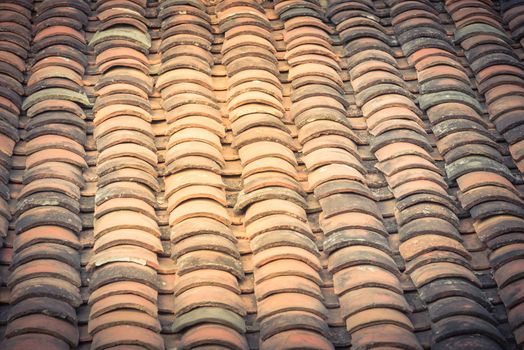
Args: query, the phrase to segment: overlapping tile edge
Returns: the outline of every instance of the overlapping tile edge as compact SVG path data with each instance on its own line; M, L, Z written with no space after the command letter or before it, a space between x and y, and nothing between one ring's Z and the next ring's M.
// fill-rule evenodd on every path
M188 344L191 344L191 342L206 341L206 328L209 332L209 328L201 325L203 332L183 332L181 333L177 332L173 333L173 327L172 322L178 319L172 316L177 313L176 308L173 308L173 297L174 285L172 285L177 267L173 263L169 255L173 252L172 248L175 246L170 245L169 219L166 210L169 204L165 203L164 204L162 191L163 183L162 178L159 178L160 188L160 193L154 201L159 205L154 216L156 216L159 221L159 227L161 234L163 249L160 253L158 246L152 250L158 249L159 257L158 266L154 269L158 271L159 283L154 286L158 288L160 293L158 300L159 318L162 325L162 332L164 336L165 343L167 348L174 346L184 345L184 336ZM232 142L238 141L239 137L237 136L233 137L229 128L230 128L225 108L226 97L224 93L224 88L216 89L217 80L223 80L222 76L226 73L223 65L218 65L209 72L213 76L212 83L212 93L216 95L219 101L218 106L222 108L222 115L227 118L220 120L220 123L227 126L226 136L222 140L222 145L224 147L221 153L225 159L225 163L223 165L223 173L222 177L225 184L225 189L227 194L226 199L227 206L229 207L227 215L230 219L232 224L233 232L237 239L237 249L241 254L240 260L243 264L245 272L247 272L248 277L251 277L252 268L253 262L250 251L250 247L246 244L247 242L242 224L246 219L245 214L239 215L231 210L235 203L239 203L236 199L238 190L243 189L240 185L238 175L241 175L239 166L238 157L235 152L230 147L231 140ZM83 302L86 303L90 295L89 289L89 282L93 275L84 271L86 266L92 268L94 263L92 255L93 253L91 247L93 243L92 233L90 229L93 225L93 221L92 214L88 213L93 209L93 205L91 203L95 194L95 187L97 183L100 188L106 186L96 181L91 181L88 179L87 185L82 192L82 197L79 201L79 217L82 221L83 231L79 234L80 242L85 249L83 250L81 255L82 271L82 288L80 289ZM293 108L293 103L291 103L289 99L291 90L289 86L287 75L287 64L286 64L283 56L286 50L286 44L290 45L288 41L284 43L282 40L283 36L281 30L286 22L286 16L288 21L292 15L286 15L286 10L279 14L282 18L278 19L278 11L274 12L273 8L276 10L278 6L273 7L273 4L263 4L267 8L264 10L260 9L265 17L270 19L270 24L272 28L270 31L270 35L274 38L276 38L275 45L277 49L275 53L279 60L278 65L279 72L275 71L276 75L279 79L284 91L283 98L283 105L286 112L284 113L288 114L289 107ZM464 246L468 250L470 254L474 258L471 262L475 265L467 267L476 270L475 266L478 262L478 259L482 261L482 257L480 258L476 258L476 256L484 256L484 260L488 252L485 247L478 242L476 230L479 231L476 226L471 225L472 222L478 222L479 218L484 218L491 215L490 212L478 212L472 211L472 215L477 216L476 221L472 220L469 216L470 207L467 212L462 209L457 212L459 220L457 220L459 224L458 228L462 234L469 233L469 234L465 236L463 234L464 242L461 250L464 256L467 255L464 250ZM310 186L303 187L308 183L304 181L308 175L311 176L310 172L304 170L302 163L302 157L298 157L298 168L297 176L300 181L300 187L309 191L307 198L307 205L306 210L309 221L309 225L311 228L315 228L312 233L315 235L310 238L316 240L320 244L321 252L321 261L322 265L320 270L322 278L322 280L317 283L322 283L326 287L326 283L330 284L330 277L325 278L326 267L329 267L328 262L326 259L325 252L322 252L322 232L318 231L318 219L314 218L320 213L319 210L324 207L313 199ZM415 328L415 332L421 344L425 347L429 346L431 331L426 327L430 327L429 318L431 313L428 315L427 311L424 311L425 307L419 308L415 300L419 299L420 295L411 283L405 279L405 274L401 278L403 289L406 297L410 296L407 300L412 308L416 309L418 315L417 316L406 309L407 314ZM369 147L367 145L368 140L376 141L375 137L370 137L365 130L355 130L357 135L360 136L364 143L358 147L357 156L361 155L364 159L364 166L369 171L365 179L366 184L369 185L372 180L371 189L374 194L380 193L384 196L381 198L387 198L392 194L387 194L388 190L380 186L386 185L384 177L376 172L372 167L374 163L373 156L369 151ZM493 315L500 321L502 321L503 331L504 336L501 338L510 337L506 340L510 341L505 345L510 346L513 341L511 332L505 323L505 312L499 308L501 307L497 286L491 281L489 275L490 271L489 266L485 268L485 263L481 263L480 266L484 265L477 277L480 277L480 284L479 286L483 288L489 298L489 300L485 305L482 300L486 301L485 297L480 296L479 304L487 306L494 302L497 310L493 310ZM168 143L164 136L159 136L167 129L162 120L165 111L161 111L161 102L163 103L166 101L161 101L160 91L155 91L148 99L153 107L152 124L152 130L155 135L156 148L159 149L158 155L159 165L155 170L160 174L165 174L164 169L164 158L167 156L162 149ZM258 341L259 338L258 331L261 324L255 321L257 305L254 302L252 282L245 283L245 280L239 279L240 284L239 287L242 292L241 296L243 301L243 307L245 307L248 313L246 317L244 318L247 326L247 338L250 348L256 348L259 346ZM389 239L392 252L394 255L396 264L403 270L404 268L404 263L398 253L398 237L395 218L402 221L402 217L397 214L402 214L402 211L395 213L392 207L395 204L390 200L377 202L382 213L378 216L384 216ZM24 163L27 162L26 157L29 153L26 148L27 144L24 142L20 142L15 150L15 155L13 158L13 167L14 171L11 172L11 181L12 197L16 198L22 186L16 184L21 182L22 169L24 168ZM492 254L491 259L492 264L495 264L495 267L503 265L502 266L508 262L513 262L513 266L518 266L519 258L522 252L518 245L513 244L515 242L519 243L519 234L516 234L503 236L507 239L501 243L510 248L509 253L504 250L500 250L500 253L505 256L494 260ZM291 328L302 327L311 329L311 327L317 330L313 333L308 332L304 333L298 329L294 332L288 332L289 335L296 335L300 336L298 339L305 339L300 337L305 337L312 334L315 337L311 338L312 343L319 334L327 335L327 339L332 341L335 340L333 331L343 329L339 326L346 326L343 324L339 324L338 321L334 323L338 325L333 328L334 322L330 313L328 320L329 328L325 334L326 329L322 327L320 328L316 328L306 320L304 324L300 325L290 325ZM353 103L354 96L358 98L351 90L353 82L353 80L348 78L345 64L343 61L341 65L343 69L342 74L343 79L346 83L346 100L350 101L349 110L349 115L353 115L356 117L349 120L354 121L357 129L366 128L362 122L362 118L358 117L359 109L356 104ZM388 33L387 35L395 40L395 33L392 29L397 29L395 25L391 28L388 23L391 10L391 19L394 20L395 16L393 15L394 10L388 6L395 8L395 4L385 4L377 2L372 3L364 1L365 5L377 6L373 10L375 15L380 15L380 22L387 25L385 26ZM81 348L87 347L91 347L91 337L87 331L87 319L88 309L85 305L77 309L80 334ZM222 36L218 33L222 31L218 29L219 22L213 14L213 7L208 7L207 9L212 15L210 19L212 23L213 39L215 43L211 46L211 50L215 55L215 63L221 64L219 51L221 46ZM495 135L494 141L498 141L499 152L502 152L503 156L499 162L499 164L506 164L513 172L513 176L515 175L519 177L518 170L516 173L514 167L511 161L507 156L507 146L493 128L492 124L488 122L489 127L487 135ZM96 179L96 175L93 177L94 163L95 159L99 157L93 147L94 145L94 138L88 137L85 149L87 150L87 161L91 168L84 173L84 177L90 178L91 180ZM154 72L160 67L155 60L160 60L160 55L158 55L157 50L160 44L158 37L160 34L150 29L160 24L157 20L156 24L152 23L150 28L149 33L153 38L152 45L149 57L151 62L156 62L151 65ZM421 72L408 69L409 70L401 69L401 75L405 83L407 83L408 90L417 98L417 88L421 86L416 79L417 73L421 75ZM15 221L11 219L11 230L6 240L5 246L2 250L3 264L7 267L10 263L13 250L9 247L13 245L14 229L16 228ZM513 192L517 197L515 198L502 195L502 198L509 198L509 203L520 203L518 198L520 195L520 178L516 178L516 183L514 178L512 180L519 186L508 185L505 182L503 186L500 181L494 180L488 185L493 187L493 181L497 182L500 188L513 188ZM99 77L91 74L95 74L96 70L100 69L103 66L93 61L94 56L91 57L92 63L88 66L92 69L85 75L86 85L91 85L93 83L99 81ZM427 159L433 162L436 159L437 168L441 170L434 170L442 172L444 168L440 165L446 160L447 162L446 155L442 158L439 154L440 139L438 138L436 144L437 148L437 151L433 150L430 152L433 160ZM450 207L466 203L467 199L464 199L463 195L453 182L448 182L449 188L446 192L453 195L458 194L458 198L460 202L456 202ZM230 340L234 338L228 337L233 333L226 333L230 331L225 328L225 333L223 333L219 336L224 337L230 341L227 346L232 347L238 346L240 348L245 347L247 343L240 341L237 335L233 337L239 341ZM407 68L407 63L403 57L402 51L396 46L395 42L390 42L393 46L394 53L393 55L402 67L403 68ZM156 21L159 10L156 7L157 4L148 4L147 11L143 14L154 22ZM63 91L58 91L52 91L55 97L74 100L82 102L82 96L72 96L69 94L63 94ZM518 273L515 275L510 275L510 283L503 284L504 288L509 287L513 288L518 287ZM237 314L242 314L242 305L232 301L230 305L221 304L227 308L228 306L237 312ZM513 327L518 341L519 327L518 313L513 314L518 317L513 319ZM338 310L337 304L339 300L334 300L334 302L331 297L329 298L331 305L327 309L338 312L344 308ZM509 296L505 296L515 298L508 301L511 303L510 310L513 306L518 311L519 296ZM440 18L447 18L447 15L443 12L444 8L440 3L433 3L434 7L441 10ZM431 130L430 125L425 114L421 114L424 127L427 131ZM266 346L270 348L279 342L278 339L278 334L275 335L277 336L273 338L273 343L264 344L264 342L260 343L262 347ZM244 145L249 144L252 140L251 135L243 140L241 139L237 146L241 148L239 145ZM471 185L472 180L474 183L478 179L471 179L469 184L465 182L464 186L466 193L476 185ZM289 120L285 120L284 125L291 129L293 135L297 135L296 130L291 123L289 125ZM338 54L338 56L343 56L344 54L341 47L335 41L335 50ZM297 6L300 8L297 12L304 11L300 1L291 1L292 5L291 7L299 5ZM445 24L448 35L452 34L455 32L454 28L449 26L445 19ZM87 120L88 130L92 130L90 112L88 107L87 112L88 117ZM4 287L2 295L3 296L3 300L8 301L9 293L8 289ZM214 196L214 201L222 201L224 204L223 200L217 199L222 195L215 196L215 191L209 191L212 193L205 196ZM365 342L369 340L375 341L375 340L362 337L353 340L355 346L357 340ZM469 73L469 64L465 63L463 58L460 56L458 57ZM271 135L272 138L276 138L278 142L289 143L289 141L279 139L279 135ZM283 194L285 199L286 198L300 202L297 197L289 197L289 194ZM88 86L85 89L88 96L92 97L91 92L95 92ZM430 132L430 139L429 145L435 146L435 140ZM4 313L7 317L7 312L9 312L10 307L7 306L8 302L5 302L3 309L7 311ZM296 215L296 211L289 211L292 209L288 208L285 211L291 216ZM100 24L97 22L92 22L92 29L98 29ZM373 98L373 91L370 91L371 95L362 94L362 98ZM226 249L232 256L236 255L233 250L228 249L222 246L220 249ZM246 203L249 209L255 202L248 199ZM137 137L133 142L145 142L142 137ZM495 247L505 247L498 241L493 243L500 245L490 246L490 248ZM281 258L288 253L276 250L272 250L277 252L276 254L284 254L279 257ZM188 4L184 2L184 6L200 7L194 3ZM61 336L63 340L74 341L74 335L72 339L65 336ZM333 249L339 249L340 246L335 245L345 241L336 241ZM302 247L310 247L305 249L311 249L312 246L309 243L305 246L303 244L306 242L301 242ZM299 306L300 310L314 310L307 307ZM110 179L109 182L116 181L120 181L117 174L115 174L116 179ZM267 264L268 258L266 253L266 257L262 257L258 259L267 259L261 264ZM480 324L473 322L471 330L476 328ZM220 216L222 221L224 219L227 224L228 222L225 214ZM287 7L286 2L282 2L285 4L279 4L280 9ZM330 208L328 205L321 215L326 215L326 210L329 212ZM379 323L385 321L385 315L380 315L383 316L379 319ZM336 210L350 211L355 209L347 209L333 208ZM151 348L160 347L159 343L156 345L147 345ZM217 217L215 212L205 216L213 217ZM273 167L278 166L278 162L271 164L267 166ZM518 228L519 223L513 220L513 225ZM301 252L299 258L308 260ZM64 207L75 209L71 207L68 207L69 203L65 201ZM270 328L272 324L266 322L266 332L268 331L268 323ZM355 4L362 9L362 6L356 2L347 2ZM433 124L438 124L433 121L430 114L429 121ZM522 49L520 46L517 50L519 54L522 54ZM478 97L478 94L476 98L479 102L483 102L483 99ZM109 261L102 259L101 265L105 264ZM224 320L215 320L212 322L218 322L223 324ZM223 312L220 313L219 319L225 317ZM49 340L49 338L44 336L40 336L45 341ZM22 119L21 127L24 127L25 118ZM301 144L300 139L295 138L294 142L296 145L298 140ZM413 5L412 6L421 8L425 5ZM341 256L344 260L348 259L348 256L342 255ZM124 307L124 300L116 300L122 303L122 307ZM69 244L74 246L77 249L81 247L71 243ZM217 132L216 128L212 126L212 132ZM420 144L420 140L415 140L414 144ZM343 348L348 345L346 345L339 343L340 347ZM207 138L205 142L209 143L214 143ZM275 126L275 122L268 122L270 125ZM471 339L464 338L465 344ZM232 37L242 34L234 33L233 32ZM517 209L516 215L517 219L519 217L518 208ZM51 266L52 272L56 271L55 267ZM323 347L319 343L318 347L312 346L314 348L319 348ZM286 158L279 150L282 159ZM20 135L24 136L25 132L23 129ZM202 131L202 137L207 137L205 133ZM252 3L253 8L258 7L259 6ZM328 291L323 288L322 293L323 294ZM72 324L75 324L71 315L70 315ZM385 132L384 130L379 130L379 134ZM485 116L481 116L486 122L487 120ZM206 124L206 129L210 129L210 126ZM143 263L136 261L138 266ZM349 305L348 303L344 303L343 307ZM141 307L136 304L131 307ZM405 204L403 208L409 207L410 206ZM306 13L310 17L312 12ZM258 102L257 98L255 95L254 100ZM240 125L239 128L245 127L245 125ZM435 130L435 125L432 124L433 130ZM280 199L282 195L279 193L278 198ZM13 207L14 201L11 202L11 207ZM481 329L480 332L485 332L485 329ZM498 168L496 173L501 173ZM296 242L292 242L291 245L297 244ZM239 331L241 335L242 330L240 327ZM444 335L441 340L446 340ZM329 347L329 342L324 345ZM351 85L347 85L349 81L351 81ZM92 98L90 102L96 102ZM285 173L289 173L286 167ZM362 195L362 192L356 192L360 195ZM440 205L442 205L443 201L439 201ZM473 206L480 204L475 202ZM203 282L212 284L215 282ZM183 309L180 313L186 313ZM217 327L211 327L215 331ZM486 346L490 346L490 344L486 342ZM198 250L199 246L193 247ZM399 86L403 84L398 81ZM319 146L314 144L313 148ZM361 208L357 210L359 212L363 209ZM228 118L231 119L231 112ZM76 141L79 138L72 138ZM391 268L396 269L392 264ZM197 67L197 69L201 69L203 67ZM454 87L449 88L454 91ZM184 162L180 162L184 167ZM155 187L153 184L149 183L151 186ZM221 189L221 185L216 187ZM351 192L356 189L351 188ZM267 195L262 192L262 196ZM189 215L191 215L191 210L189 210ZM197 215L194 211L192 215ZM224 235L229 236L229 232ZM154 259L151 255L152 263ZM340 320L340 315L336 317ZM227 324L232 326L232 322ZM418 80L422 79L419 75ZM228 104L232 105L231 100ZM247 171L244 167L243 172ZM61 225L60 220L57 224ZM87 266L88 262L92 265ZM446 154L446 151L440 153ZM18 204L20 206L24 207L22 204ZM255 247L252 242L252 248ZM125 203L126 206L131 204ZM134 25L140 26L138 23ZM351 62L351 54L349 60ZM293 98L294 91L291 96ZM272 100L270 104L274 104ZM428 107L428 115L430 109ZM128 152L127 148L124 152ZM243 160L241 156L239 160ZM76 163L81 166L83 164ZM253 172L253 168L249 171ZM221 234L224 232L219 230ZM503 242L507 242L512 244L508 244ZM182 245L180 249L184 249ZM293 251L289 254L293 255ZM128 318L127 322L131 322ZM493 333L489 333L490 331L487 333L493 335ZM415 349L417 345L413 345ZM336 3L331 4L336 6ZM401 39L400 42L404 45ZM300 138L300 133L297 134ZM29 257L30 261L33 258ZM97 271L96 266L94 271ZM315 325L318 324L315 320ZM238 324L235 321L233 324ZM219 337L218 332L216 337ZM268 340L271 341L271 336ZM273 68L267 67L271 70ZM387 139L386 143L390 141ZM513 155L515 152L511 151ZM148 181L146 179L141 181ZM261 199L254 199L257 201ZM208 244L205 242L201 244ZM500 339L499 342L504 341ZM69 41L68 44L72 45ZM208 112L205 113L209 116ZM217 123L219 120L217 117ZM314 167L319 165L313 165ZM348 243L342 243L343 245ZM34 253L38 255L38 252ZM507 299L503 301L507 302ZM395 334L393 331L391 334ZM470 340L473 342L476 340ZM348 339L345 340L347 343ZM403 45L402 48L405 49ZM497 146L492 147L497 148ZM339 203L334 204L339 205ZM149 246L154 246L155 244ZM37 332L42 332L41 330ZM70 335L75 333L70 333ZM61 346L61 344L56 346Z

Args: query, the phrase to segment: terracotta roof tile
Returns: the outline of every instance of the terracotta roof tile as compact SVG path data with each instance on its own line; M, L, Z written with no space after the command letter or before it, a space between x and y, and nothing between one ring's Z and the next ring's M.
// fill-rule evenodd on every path
M52 348L61 349L68 349L70 348L69 344L51 335L47 335L42 333L25 333L27 334L22 334L15 337L11 338L5 340L4 345L7 349L17 349L21 347L25 347L44 346Z

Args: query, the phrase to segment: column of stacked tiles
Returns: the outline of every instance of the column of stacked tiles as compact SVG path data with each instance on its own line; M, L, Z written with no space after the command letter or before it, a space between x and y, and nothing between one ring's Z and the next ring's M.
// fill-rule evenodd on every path
M172 245L172 258L176 260L177 272L174 289L175 299L173 332L181 333L180 349L202 346L219 345L233 349L248 349L244 318L246 312L240 294L239 281L244 277L236 238L230 229L231 221L227 208L225 185L221 176L225 163L222 153L221 139L225 134L222 117L213 89L211 73L214 58L210 52L213 40L211 20L202 1L165 1L160 4L159 16L161 20L161 65L156 87L161 93L162 105L166 112L167 127L166 132L168 137L165 160L165 192Z
M384 174L396 199L395 215L399 228L401 255L405 261L405 270L418 290L421 297L427 305L432 323L432 345L437 349L459 346L486 347L494 349L503 347L505 340L496 327L497 323L489 314L491 305L481 290L481 285L470 265L471 256L462 244L455 200L447 193L447 184L443 173L435 164L431 156L433 152L421 118L422 114L415 104L399 71L391 46L396 45L396 40L387 35L378 18L374 14L376 10L371 2L339 2L330 4L329 16L336 25L348 55L348 66L356 102L367 119L369 131L374 137L371 148L378 160L377 168ZM359 15L348 18L348 14L359 9Z
M285 22L284 39L287 47L286 58L290 64L289 77L293 89L291 97L291 117L299 129L298 137L302 147L302 158L308 170L309 184L321 206L320 225L325 235L324 251L329 254L328 269L333 275L335 291L339 298L346 326L352 337L352 346L357 348L373 346L400 346L411 349L421 348L413 332L413 326L406 314L409 310L399 279L400 274L389 247L387 233L373 195L365 183L365 171L356 146L362 143L353 131L351 124L345 115L348 104L344 96L344 84L340 75L339 59L332 49L329 27L322 22L323 12L317 1L279 1L274 9ZM373 336L380 333L379 339Z
M490 4L482 1L455 1L445 1L446 8L456 25L455 42L462 47L471 69L474 73L478 90L485 98L490 120L508 143L510 152L521 173L524 173L524 120L522 116L524 109L524 69L521 61L512 49L513 42L501 23L501 19Z
M27 57L31 39L31 17L32 1L23 2L16 4L5 0L0 2L0 20L3 28L0 40L0 91L0 248L8 232L9 222L12 218L8 202L11 196L8 189L9 175L14 148L19 139L18 131L19 119L24 91L23 83Z
M26 158L23 187L17 199L14 252L8 284L11 289L9 317L2 349L40 348L57 349L69 349L77 346L79 337L75 308L81 304L80 287L79 233L82 228L79 205L80 191L84 184L82 172L87 167L84 148L86 139L85 116L81 106L90 104L83 90L82 78L86 64L86 44L83 29L87 22L88 6L82 1L71 2L46 0L35 7L36 14L33 19L35 36L32 45L34 59L26 85L27 96L22 106L29 120L26 126L24 135ZM28 46L28 38L19 37L17 45ZM25 55L25 51L20 48L19 53Z
M524 0L518 0L516 1L501 1L500 3L502 15L504 22L507 26L511 32L511 36L515 42L519 43L522 49L524 46Z
M12 229L13 225L10 201L16 199L16 193L12 193L8 186L11 179L16 175L10 171L14 162L12 157L18 153L22 145L18 143L16 151L15 146L19 140L19 120L24 92L23 84L27 58L31 40L31 21L32 1L17 3L9 1L0 1L0 21L2 28L0 39L0 98L0 251L11 251L12 247L10 239L13 235ZM9 302L9 293L5 278L0 278L1 293L6 296L1 303L4 308ZM11 259L4 259L4 265L9 265ZM5 312L1 324L7 321ZM3 276L8 277L4 272Z
M464 209L468 210L475 221L474 225L480 238L491 250L489 258L494 271L495 280L499 285L501 297L508 310L509 321L519 342L524 342L524 330L519 330L523 321L516 315L522 315L524 311L522 296L518 297L519 291L524 290L524 280L519 278L518 265L522 263L523 245L514 241L523 234L515 234L510 231L522 231L524 215L523 202L518 191L512 183L514 179L509 169L505 166L501 148L487 128L491 125L482 118L482 108L470 86L470 82L466 71L460 62L452 45L439 21L438 12L424 2L413 2L409 4L403 4L399 2L391 8L393 23L403 49L410 63L416 68L420 87L419 104L426 112L432 125L432 129L437 141L437 148L444 157L448 179L457 181L460 190L459 199ZM487 320L494 324L494 320Z
M89 315L88 330L93 338L91 348L98 349L121 345L160 350L164 349L163 338L159 335L160 325L157 316L158 291L157 286L158 252L162 251L158 221L155 212L157 204L155 195L160 189L157 179L157 155L151 123L152 117L148 94L152 93L153 81L149 74L148 54L151 41L148 32L148 22L145 18L146 1L122 1L115 5L113 1L99 0L96 4L96 14L100 22L97 32L93 35L90 44L94 49L100 76L95 86L97 98L93 108L94 118L94 137L98 153L97 164L98 179L95 200L93 253L87 266L90 277Z
M258 312L257 317L260 328L260 349L289 348L314 349L333 349L332 345L326 338L328 330L327 315L320 286L322 282L319 273L321 266L314 236L308 224L305 210L307 206L296 168L297 162L294 152L297 148L283 119L285 113L274 44L271 37L271 26L260 4L254 1L224 1L217 6L220 30L225 36L222 51L223 63L226 67L228 78L228 115L234 137L232 145L238 150L241 163L243 187L237 198L235 209L239 211L245 210L244 225L253 253L255 292Z

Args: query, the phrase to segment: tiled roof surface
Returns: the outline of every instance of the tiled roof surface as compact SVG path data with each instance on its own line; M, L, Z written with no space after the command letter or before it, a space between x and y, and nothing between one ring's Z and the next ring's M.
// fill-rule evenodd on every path
M479 0L279 0L205 0L0 0L0 349L16 349L399 349L474 350L515 349L524 347L524 50L524 0L501 1Z

